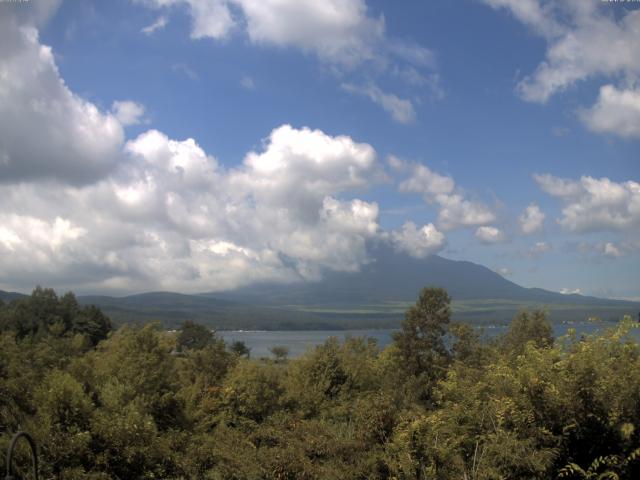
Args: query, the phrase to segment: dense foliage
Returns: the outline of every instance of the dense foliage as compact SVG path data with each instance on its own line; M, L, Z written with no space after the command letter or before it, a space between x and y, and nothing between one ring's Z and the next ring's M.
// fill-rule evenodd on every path
M0 307L0 435L0 447L6 448L11 433L21 428L33 433L40 447L44 478L87 479L123 478L284 479L463 479L640 478L640 347L628 333L638 325L628 317L615 329L597 336L579 337L572 333L554 340L543 312L520 312L507 335L484 344L473 327L450 323L449 297L442 289L425 288L390 346L381 351L372 339L354 338L342 343L333 338L296 359L288 359L286 347L273 348L274 359L251 359L243 345L229 346L206 329L187 321L179 334L170 334L153 324L110 331L109 321L96 308L80 308L71 293L59 298L50 290L36 289L32 296Z

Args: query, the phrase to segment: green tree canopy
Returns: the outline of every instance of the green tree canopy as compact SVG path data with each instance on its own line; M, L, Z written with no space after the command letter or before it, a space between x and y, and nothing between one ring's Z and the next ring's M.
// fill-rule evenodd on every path
M247 359L250 355L250 348L246 346L245 342L241 341L235 341L231 343L230 347L230 351L240 357L247 357Z
M16 429L32 432L40 452L42 478L101 480L111 478L184 478L226 480L340 479L407 480L468 480L576 478L640 479L640 348L637 323L627 318L613 329L578 337L572 332L554 341L543 313L518 313L507 335L494 342L484 342L472 326L449 323L449 296L440 289L426 288L408 313L395 341L381 351L373 340L357 337L340 340L334 336L300 356L282 361L242 358L208 330L189 324L195 339L207 339L175 355L178 336L153 323L143 327L123 326L95 345L89 341L89 328L77 319L100 315L77 304L75 297L41 289L34 297L0 307L0 319L35 319L34 328L21 336L4 324L0 336L0 427L0 451L4 451ZM30 317L15 316L29 310Z
M422 290L415 304L406 313L399 332L394 335L394 339L399 357L400 366L408 375L418 378L424 386L423 396L428 396L429 389L434 386L435 382L444 376L450 357L444 341L444 337L448 330L451 315L450 298L443 288L429 287Z
M284 362L287 358L289 354L289 348L285 346L275 346L271 348L270 347L270 352L274 357L277 363L278 362Z
M0 329L12 331L19 338L31 337L32 338L73 336L77 334L86 335L91 345L95 345L107 337L112 328L111 320L99 309L92 305L81 307L73 293L69 292L60 297L51 289L37 286L29 297L14 300L0 310Z
M509 325L509 329L505 335L500 339L503 346L506 350L517 354L521 353L528 342L533 342L537 348L551 347L554 342L553 331L544 311L540 310L535 310L531 312L523 311L519 312Z
M214 336L210 329L202 325L189 320L182 323L182 325L177 340L177 346L182 349L201 349L213 342Z

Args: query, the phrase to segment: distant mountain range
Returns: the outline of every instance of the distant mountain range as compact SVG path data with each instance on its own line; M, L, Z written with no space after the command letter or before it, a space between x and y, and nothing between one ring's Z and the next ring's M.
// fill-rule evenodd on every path
M433 255L420 260L404 254L395 252L389 248L380 246L374 252L376 260L354 273L328 272L320 282L304 282L288 285L268 283L251 285L229 292L208 294L230 300L262 304L285 305L358 305L383 302L414 301L423 287L429 285L445 288L454 300L476 300L499 299L512 301L529 302L592 305L631 306L634 302L598 298L574 294L567 295L538 288L524 288L483 266L467 261L456 261Z
M97 305L117 323L126 322L136 323L159 320L169 327L177 326L185 319L201 322L220 329L324 329L390 327L397 326L408 306L413 303L424 286L439 286L445 288L453 299L454 318L477 323L505 323L521 308L547 308L553 321L581 321L593 316L607 320L616 320L627 314L638 316L640 303L584 296L576 294L566 295L538 288L524 288L483 266L466 261L454 261L438 256L416 259L384 247L379 247L374 251L375 259L358 272L327 272L322 281L290 284L264 283L247 286L232 291L195 294L190 295L168 292L152 292L121 297L101 296L78 296L80 303ZM0 299L6 302L18 298L22 294L0 291Z
M8 303L14 300L19 299L25 297L25 295L20 293L14 292L8 292L1 290L0 291L0 300L6 303Z

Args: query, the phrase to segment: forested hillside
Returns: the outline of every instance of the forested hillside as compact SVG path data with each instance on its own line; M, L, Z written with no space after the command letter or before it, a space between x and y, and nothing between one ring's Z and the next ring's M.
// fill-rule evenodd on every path
M33 433L40 448L42 478L84 479L131 478L269 479L459 479L640 478L640 347L628 333L639 325L628 317L615 329L598 336L553 338L545 315L537 310L516 315L507 334L490 344L482 343L472 327L451 322L450 299L444 289L426 288L408 311L393 344L382 351L372 341L357 337L341 343L333 339L295 359L287 359L286 349L274 350L273 359L250 359L238 345L231 348L202 326L187 321L179 333L169 334L153 324L112 330L109 320L96 308L79 306L71 293L58 298L52 290L38 289L29 297L0 304L0 448L5 449L12 433L22 428Z

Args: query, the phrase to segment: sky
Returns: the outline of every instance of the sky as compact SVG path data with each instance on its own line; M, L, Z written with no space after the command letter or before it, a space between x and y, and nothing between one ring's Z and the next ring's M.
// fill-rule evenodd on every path
M372 247L383 242L401 254L421 258L433 254L482 264L523 286L615 298L640 299L640 3L629 1L461 0L457 1L273 0L0 0L0 289L29 292L37 284L80 293L122 294L158 290L197 292L227 290L259 281L319 281L327 271L356 271L375 260Z

